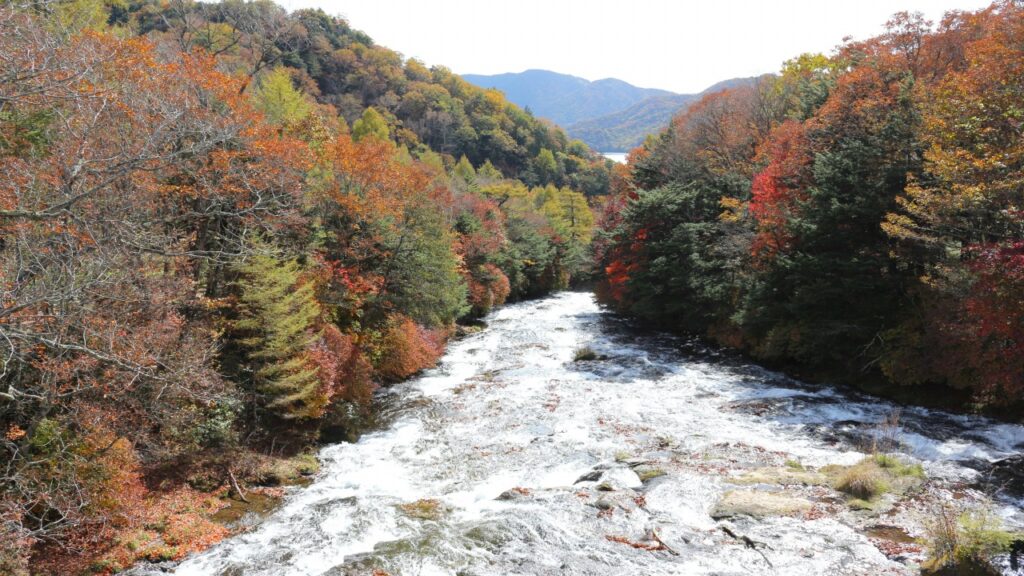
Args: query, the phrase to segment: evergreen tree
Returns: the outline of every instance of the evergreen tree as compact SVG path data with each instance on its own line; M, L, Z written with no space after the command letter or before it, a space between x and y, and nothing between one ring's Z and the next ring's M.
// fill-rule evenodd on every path
M301 281L302 269L295 260L283 261L277 257L260 253L237 265L239 296L239 317L234 323L234 329L239 333L238 344L246 349L256 388L265 396L265 407L284 419L301 419L315 416L315 407L323 403L316 397L320 392L320 381L317 376L317 370L309 355L310 347L319 339L316 324L321 312L311 283Z
M490 160L486 160L477 171L477 177L485 182L482 183L491 183L500 181L504 178L503 174L492 164Z
M546 184L555 182L559 174L558 165L556 160L552 151L543 147L534 160L534 169L540 179L541 182Z
M408 208L403 222L383 231L382 245L390 256L383 264L383 285L381 292L388 308L402 311L419 323L431 327L449 324L467 311L465 282L458 270L459 262L452 251L453 235L441 213L429 206Z
M468 184L473 185L476 179L476 172L467 157L464 154L454 168L454 174Z

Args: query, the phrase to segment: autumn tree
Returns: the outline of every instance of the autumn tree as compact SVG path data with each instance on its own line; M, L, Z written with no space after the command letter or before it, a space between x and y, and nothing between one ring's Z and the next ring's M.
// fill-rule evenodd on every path
M1017 396L1024 367L1024 317L1018 303L1024 286L1021 282L1021 262L1024 228L1019 206L1020 192L1024 185L1024 141L1021 137L1020 106L1024 74L1021 41L1024 36L1024 10L1008 1L951 23L914 55L927 61L932 45L946 46L943 37L955 38L963 58L935 82L925 85L916 93L922 109L925 173L911 182L895 209L887 215L884 230L903 242L901 255L922 278L916 292L925 307L943 310L941 315L925 314L892 333L899 346L885 363L892 376L913 382L937 378L959 386L979 387L997 403L1005 392Z

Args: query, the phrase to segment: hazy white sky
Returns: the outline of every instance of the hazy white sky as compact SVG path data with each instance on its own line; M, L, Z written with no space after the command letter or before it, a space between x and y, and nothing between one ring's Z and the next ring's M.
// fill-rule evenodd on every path
M331 14L345 16L354 27L367 33L378 43L430 64L442 64L459 73L500 73L542 68L592 79L615 77L643 87L661 88L685 93L697 92L720 80L777 71L783 61L804 52L829 52L846 36L865 38L878 34L891 14L899 10L920 11L936 21L949 9L978 9L990 2L973 0L559 0L277 0L288 8L319 7Z

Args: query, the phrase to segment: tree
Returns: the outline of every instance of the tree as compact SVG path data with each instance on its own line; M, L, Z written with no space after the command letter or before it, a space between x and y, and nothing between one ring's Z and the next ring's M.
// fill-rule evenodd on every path
M785 199L770 200L765 188L752 208L760 212L760 223L778 228L786 235L781 240L781 249L753 285L741 319L759 342L757 352L765 357L790 357L812 365L847 363L848 368L859 370L876 362L882 351L870 347L883 331L895 325L904 307L901 289L906 273L892 259L880 223L905 185L907 174L920 169L914 162L918 147L914 135L916 117L905 83L910 82L904 69L884 56L878 61L854 69L840 78L828 100L806 125L806 144L799 144L799 134L792 134L798 147L776 147L773 167L763 174L777 186L798 184L797 189L784 192ZM806 146L815 153L807 187L799 190L804 154L798 148ZM772 210L783 210L787 221L780 227L772 222ZM787 172L797 177L779 178Z
M286 126L294 126L306 118L312 111L312 106L301 92L295 89L291 76L286 68L278 67L261 78L253 95L257 108L263 112L271 123Z
M1024 313L1020 305L1024 284L1021 254L1024 243L1024 218L1020 210L1020 194L1024 186L1024 140L1021 136L1021 97L1024 92L1024 9L1008 1L951 25L913 54L921 62L936 60L935 52L948 53L951 43L963 60L954 59L945 73L930 71L937 80L922 87L915 93L922 111L925 172L910 182L895 209L888 213L882 228L901 243L900 259L921 277L914 291L924 310L941 310L942 314L924 312L889 335L895 346L884 365L892 377L913 383L931 379L978 390L988 402L1001 403L1020 397L1024 365Z
M430 327L446 326L466 312L466 285L458 269L458 263L452 249L454 239L440 213L428 206L410 206L398 221L382 230L381 243L387 255L382 264L382 284L379 296L389 309L401 310L417 322Z
M363 113L362 117L353 124L352 131L352 138L357 142L368 136L382 140L388 140L390 134L390 130L386 121L383 116L372 107L368 107Z
M474 184L476 179L476 172L471 164L465 155L463 155L455 166L453 171L455 175L468 185Z
M484 183L494 183L505 179L501 172L493 165L489 159L484 162L477 172L477 177Z
M802 203L808 201L807 190L811 182L810 166L811 156L803 124L795 121L787 121L776 128L762 148L761 155L769 164L753 178L749 210L757 225L757 235L751 247L752 255L758 261L770 260L781 252L786 252L792 247L793 239L790 223L798 217L797 211Z
M555 183L559 175L558 165L552 151L543 147L534 159L534 169L540 178L540 182L544 184Z
M322 312L314 296L314 284L302 280L302 270L296 261L280 259L270 254L255 254L235 267L240 277L237 283L239 293L238 319L232 322L238 344L246 350L256 389L265 396L265 406L275 414L286 419L304 419L319 416L327 402L322 397L321 382L310 352L321 336L315 328ZM267 251L267 245L258 243L263 252Z

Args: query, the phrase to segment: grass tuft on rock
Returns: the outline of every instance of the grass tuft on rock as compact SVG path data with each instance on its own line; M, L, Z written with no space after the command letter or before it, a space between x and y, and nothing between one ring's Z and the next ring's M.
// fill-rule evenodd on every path
M872 458L877 465L891 474L898 477L906 477L924 478L925 474L922 465L918 463L908 464L898 457L891 454L875 454Z
M574 353L574 362L589 361L596 360L598 356L595 351L588 346L582 346L584 347L577 348Z
M888 474L872 460L866 460L848 468L837 477L835 484L836 489L857 499L869 501L887 492L890 487Z

